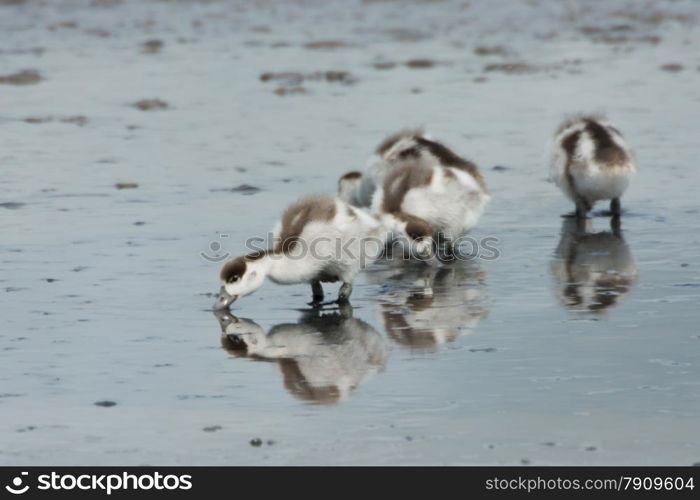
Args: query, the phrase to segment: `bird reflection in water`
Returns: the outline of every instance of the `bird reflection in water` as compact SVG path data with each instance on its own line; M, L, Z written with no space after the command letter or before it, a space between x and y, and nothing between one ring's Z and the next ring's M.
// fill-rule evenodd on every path
M378 371L382 371L386 363L388 353L385 341L375 329L365 322L352 316L352 307L347 305L340 308L339 312L321 314L317 309L305 313L298 323L274 325L266 334L261 326L249 319L235 317L227 311L215 313L220 322L222 333L221 344L226 351L238 357L246 357L261 361L276 362L280 368L285 388L297 398L311 403L334 404L344 399L358 386Z
M404 263L400 266L385 261L385 267L369 273L369 280L382 286L379 298L381 319L389 337L399 345L417 351L437 351L440 346L474 331L480 321L488 315L490 301L486 284L486 274L475 261L454 261L437 269L418 263Z
M568 218L563 220L560 240L550 267L554 282L555 294L563 306L573 312L585 314L601 314L616 305L621 297L628 293L637 279L637 268L632 254L622 235L619 217L612 217L610 224L610 231L592 232L592 219L580 219Z

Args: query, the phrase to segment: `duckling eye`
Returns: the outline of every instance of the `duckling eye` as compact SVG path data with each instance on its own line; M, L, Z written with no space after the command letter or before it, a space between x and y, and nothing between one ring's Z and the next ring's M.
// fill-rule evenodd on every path
M229 283L231 283L236 282L239 278L238 274L233 276L229 278Z

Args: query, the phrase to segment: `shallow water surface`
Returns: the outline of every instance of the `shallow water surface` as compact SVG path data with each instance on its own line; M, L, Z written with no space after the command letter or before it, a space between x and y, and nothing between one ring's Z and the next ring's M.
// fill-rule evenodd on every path
M690 464L700 461L700 308L697 123L700 119L700 60L692 49L700 40L696 2L527 2L264 2L96 2L63 0L0 6L0 123L2 129L0 209L0 464ZM480 165L494 196L472 238L496 237L497 258L450 263L434 274L420 265L381 261L356 281L351 307L311 310L309 286L267 286L234 304L230 314L212 314L222 260L245 251L245 238L265 235L285 206L305 191L333 191L340 173L361 169L373 147L386 133L419 124ZM564 114L582 110L605 110L634 146L639 171L624 199L620 225L599 213L580 226L561 216L573 208L546 179L545 143Z

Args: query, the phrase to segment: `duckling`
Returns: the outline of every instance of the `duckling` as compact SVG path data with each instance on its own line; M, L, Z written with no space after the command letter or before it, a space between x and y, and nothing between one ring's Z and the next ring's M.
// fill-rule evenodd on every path
M351 294L354 278L362 269L376 260L382 252L388 237L387 231L378 219L336 198L325 195L307 195L288 207L274 230L274 248L240 256L226 263L221 270L220 277L223 283L215 308L226 309L238 298L252 293L261 287L266 277L279 284L311 283L313 299L311 304L318 305L323 301L324 294L321 282L343 281L336 303L347 303Z
M621 212L620 198L627 188L632 177L636 172L633 155L622 134L616 127L612 126L604 116L590 115L580 115L567 120L557 129L552 148L550 178L576 206L576 217L585 218L587 213L592 209L596 201L610 199L610 211L613 216L619 216Z
M418 138L429 139L430 135L421 129L406 129L386 137L377 147L368 161L364 173L356 171L345 173L338 181L338 196L349 204L360 207L367 207L371 205L373 195L376 190L377 186L381 186L386 175L393 170L402 166L410 158L402 157L398 153L413 146Z
M390 158L398 158L402 163L401 168L395 168L387 174L381 187L375 192L372 203L372 210L388 228L395 230L396 223L408 221L407 230L418 228L429 233L434 242L446 243L449 248L454 241L476 225L491 197L484 178L475 164L461 157L442 144L422 137L414 137L410 139L402 139L391 148ZM419 232L416 236L424 236Z

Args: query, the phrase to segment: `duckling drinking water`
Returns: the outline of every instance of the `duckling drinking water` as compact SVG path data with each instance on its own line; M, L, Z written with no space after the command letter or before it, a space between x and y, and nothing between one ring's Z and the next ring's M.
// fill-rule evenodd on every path
M274 230L274 248L237 257L224 265L219 276L223 283L215 308L226 309L238 298L252 293L261 287L266 277L279 284L309 283L312 288L313 304L322 303L324 294L321 282L342 282L337 303L347 303L351 293L354 279L362 269L376 260L382 252L388 238L386 227L376 218L336 198L325 195L307 195L288 207Z

